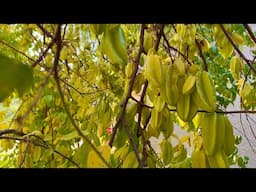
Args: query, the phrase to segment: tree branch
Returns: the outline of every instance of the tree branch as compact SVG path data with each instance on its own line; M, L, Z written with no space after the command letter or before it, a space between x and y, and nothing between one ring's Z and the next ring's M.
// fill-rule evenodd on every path
M208 66L205 58L203 54L202 49L201 50L200 44L196 38L195 40L196 44L199 50L200 55L203 61L205 67L205 71L208 71Z
M249 25L247 24L243 24L247 31L250 37L254 42L256 45L256 38Z
M5 42L6 41L0 40L0 43L12 49L16 52L22 55L32 62L33 62L32 67L34 67L39 63L40 63L45 56L49 50L54 44L54 38L45 50L39 57L37 60L35 60L32 58L28 56L28 55L14 47Z
M71 88L79 94L82 95L86 95L95 94L99 92L102 92L108 90L108 88L100 90L98 90L90 92L82 92L80 91L72 85L68 83L64 80L60 78L58 79L63 82L63 83Z
M23 157L19 165L19 168L22 168L24 164L26 157L28 153L29 145L30 144L29 140L29 136L28 135L26 140L27 140L26 144L27 142L26 146L23 156Z
M237 113L237 114L242 113L252 113L250 114L256 113L256 110L249 111L247 110L233 110L229 111L214 111L217 113L222 113L226 114ZM154 108L153 106L149 106L145 104L143 104L139 101L133 97L131 97L132 99L133 100L138 103L141 103L141 106L144 107L152 109ZM209 113L208 111L204 110L199 110L196 112L204 112ZM169 109L169 111L173 111L176 112L176 109Z
M254 131L248 118L248 114L245 114L246 119L249 125L249 128L253 136L254 140L255 142L256 140L256 135Z
M144 83L144 84L141 96L140 97L140 103L139 101L137 109L138 117L138 121L137 125L138 129L137 136L140 136L140 134L142 138L143 148L142 152L143 156L142 158L143 166L147 166L147 156L148 158L147 149L147 141L143 133L143 129L141 127L140 122L141 124L142 110L142 104L144 104L144 102L143 101L146 94L147 89L148 85L148 81L147 79ZM159 28L156 32L156 36L157 38L154 47L155 51L157 52L159 47L161 38L163 33L164 25L162 24L158 26Z
M133 149L137 160L139 164L139 167L142 168L143 168L143 164L139 156L139 152L137 147L131 134L127 125L127 123L124 117L123 119L122 119L125 130L129 139L131 145Z
M160 24L159 27L159 28L156 33L157 33L156 36L157 34L157 39L155 45L154 44L154 48L157 52L159 46L162 35L163 34L164 24Z
M62 47L61 42L61 25L58 25L56 33L56 38L57 50L55 54L54 63L54 78L56 82L58 91L60 95L61 100L63 104L64 108L65 111L73 126L81 137L86 141L99 157L107 167L111 167L110 165L105 159L102 155L92 143L89 138L85 135L83 133L77 125L70 112L65 102L64 96L61 88L59 79L58 74L58 65L59 61L60 53Z
M256 113L256 110L249 111L247 110L232 110L230 111L215 111L216 113L231 114L236 114L249 113L253 113L251 114ZM197 112L199 112L212 113L204 110L203 110L197 110ZM175 111L176 113L176 109L169 109L169 111Z
M245 129L243 123L241 113L240 116L240 125L241 125L244 136L246 139L252 151L256 154L256 151L252 145L252 142L251 144L250 140L247 135L245 131Z
M256 74L256 70L252 64L251 65L250 60L247 59L237 46L232 39L224 27L223 24L220 24L220 26L222 30L228 39L229 41L232 45L241 58L245 61L255 74Z
M117 130L117 129L123 118L125 113L126 108L128 101L131 96L132 89L135 81L136 76L138 69L140 59L142 52L144 48L143 49L144 36L145 24L142 24L140 34L140 45L138 54L136 60L135 64L135 68L132 75L130 80L128 92L123 102L122 101L122 106L121 111L116 122L116 123L113 128L113 131L110 138L109 142L109 146L112 147Z
M145 103L142 102L138 100L132 96L131 95L131 99L142 106L143 107L144 107L148 108L153 109L153 107L145 104ZM145 87L145 84L144 85Z
M0 40L0 43L10 48L24 56L29 60L33 62L36 61L21 51L14 47L10 45L3 40Z
M59 155L65 159L66 159L76 166L76 167L80 168L79 164L78 164L70 158L58 151L54 149L53 148L53 152L54 152ZM14 140L22 142L27 142L27 139L23 138L13 137L8 136L4 136L0 135L0 139ZM29 138L29 143L31 143L36 146L42 147L43 148L48 149L51 148L47 145L49 144L44 145L36 141L34 141L30 139ZM43 140L45 144L47 142Z
M143 132L143 128L142 130L140 123L141 125L142 112L143 106L141 105L145 103L143 101L146 94L146 92L148 85L148 81L146 80L144 84L144 85L140 99L140 103L139 101L137 109L138 116L137 129L138 133L137 131L137 136L138 138L141 134L142 139L143 149L142 154L143 154L142 158L143 166L147 166L147 156L148 156L146 147L147 145L147 140L146 140L144 135Z
M3 130L0 130L0 136L7 134L14 134L20 136L24 136L25 134L21 131L13 129L7 129Z
M41 24L36 24L39 29L47 36L53 39L56 37L51 33L46 30Z
M171 49L176 52L180 54L191 66L192 64L186 56L180 51L174 47L173 47L170 45L168 40L165 34L163 33L162 35L167 46L169 50Z
M150 151L151 152L154 157L155 155L155 157L159 164L160 168L164 168L166 166L164 164L158 156L157 154L151 145L149 141L147 144L148 144Z
M35 62L34 60L34 64L33 62L32 67L34 67L39 63L40 63L45 56L49 50L50 49L51 49L55 42L55 39L52 39L52 41L50 43L40 56Z

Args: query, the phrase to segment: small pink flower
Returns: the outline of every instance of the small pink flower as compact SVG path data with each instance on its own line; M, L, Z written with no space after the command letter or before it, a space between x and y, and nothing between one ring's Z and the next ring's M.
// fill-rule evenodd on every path
M112 133L112 128L110 127L107 128L107 133L110 134Z

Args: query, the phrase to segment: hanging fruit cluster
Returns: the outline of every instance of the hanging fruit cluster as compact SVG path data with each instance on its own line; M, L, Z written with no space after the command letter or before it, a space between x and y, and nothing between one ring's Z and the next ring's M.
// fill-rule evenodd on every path
M151 112L151 117L147 132L147 136L159 137L161 131L166 139L161 142L162 156L164 163L170 167L174 164L175 160L174 155L175 150L184 156L184 144L180 144L173 148L170 140L166 140L173 134L173 122L171 114L175 114L182 122L188 122L197 121L197 126L195 131L194 144L194 150L191 157L192 161L192 167L207 167L218 168L229 167L228 156L233 152L235 145L235 139L232 126L228 118L221 111L217 109L216 102L217 103L215 86L210 74L206 71L202 70L200 66L190 61L182 55L178 55L172 62L163 62L157 53L147 47L147 54L144 60L144 77L149 81L149 89L154 90L155 96L149 94L149 98L153 104L153 108ZM235 56L231 63L232 73L235 77L242 67L241 63ZM183 38L187 30L191 30L193 27L184 28L184 25L178 25L177 30ZM200 40L203 52L209 50L209 43L204 39ZM194 39L188 38L186 43L194 46L195 35ZM223 50L226 56L230 55L231 51ZM215 35L219 38L219 31L217 30ZM226 42L217 42L222 44Z

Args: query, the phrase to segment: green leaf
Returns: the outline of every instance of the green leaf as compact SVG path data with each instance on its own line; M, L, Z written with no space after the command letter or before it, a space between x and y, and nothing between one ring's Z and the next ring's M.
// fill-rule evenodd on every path
M72 131L72 132L65 135L63 135L58 139L66 141L69 140L73 139L78 137L78 134L76 130L74 131Z
M0 101L2 101L11 94L14 90L18 91L19 96L22 96L31 86L33 82L33 75L32 68L26 65L22 64L17 61L6 56L2 54L0 54Z
M109 57L110 61L114 64L119 64L123 65L127 64L128 58L126 47L126 42L125 38L124 33L120 25L116 25L118 26L108 26L106 29L101 42L101 48L103 52L104 53Z

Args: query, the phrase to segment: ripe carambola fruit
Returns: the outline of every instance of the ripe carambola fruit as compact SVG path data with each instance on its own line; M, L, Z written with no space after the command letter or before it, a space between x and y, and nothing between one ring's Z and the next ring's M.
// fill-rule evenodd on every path
M164 87L163 88L164 91L161 92L161 94L163 93L164 98L166 102L167 103L172 106L175 106L177 103L179 96L180 92L177 85L178 81L178 75L177 71L173 65L169 65L167 69L166 75L165 77L165 81L162 83Z
M145 76L151 85L156 88L160 88L162 79L162 67L161 65L159 56L154 54L150 54L146 57L145 64Z
M227 117L225 115L224 119L225 125L225 130L224 143L223 145L224 151L226 155L230 155L233 151L235 147L235 135L234 137L233 129L232 125Z
M235 79L239 79L239 75L241 71L242 71L244 67L244 63L242 62L238 56L234 56L234 58L233 56L230 62L230 68L232 75Z
M245 42L244 41L243 37L238 34L234 32L232 34L231 32L231 37L234 41L236 43L240 45L241 45Z
M177 113L181 120L186 121L184 122L189 121L193 119L197 112L198 107L196 105L191 98L191 95L182 95L184 94L180 95L179 99L177 103Z
M223 150L218 150L214 155L206 156L208 157L208 161L209 161L210 168L228 168L229 165L228 164L227 157L225 153L224 154Z
M207 155L213 155L222 148L222 147L224 143L225 125L224 116L223 114L217 113L213 112L215 113L205 113L203 118L201 121L202 133L204 150Z
M192 75L189 75L186 79L183 86L182 91L183 94L190 94L193 90L194 86L195 88L196 77Z
M192 161L192 168L205 168L209 167L207 165L207 158L203 150L197 150L195 149L192 153L191 159Z
M160 130L162 133L165 139L167 139L172 135L174 127L174 123L173 122L170 111L166 108L168 107L164 107L164 108L161 112L162 116L161 127L160 125Z
M194 99L195 102L198 106L199 107L209 112L214 112L216 109L216 93L213 81L206 71L201 71L203 72L198 72L196 76L196 87L197 93L192 97L196 97Z
M144 49L147 54L149 50L149 49L153 48L154 44L154 42L155 32L153 31L151 32L145 31L144 38Z

